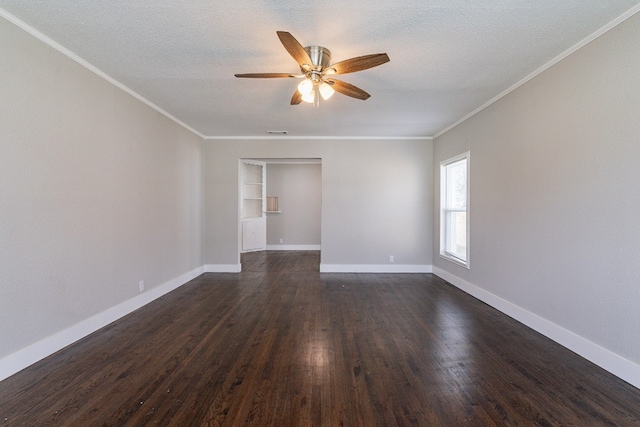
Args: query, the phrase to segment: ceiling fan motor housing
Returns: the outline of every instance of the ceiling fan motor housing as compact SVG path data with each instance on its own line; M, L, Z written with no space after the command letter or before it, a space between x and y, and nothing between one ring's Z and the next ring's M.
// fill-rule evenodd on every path
M303 48L308 54L312 62L311 66L312 65L316 68L324 69L329 67L331 59L331 52L326 48L319 46L308 46Z

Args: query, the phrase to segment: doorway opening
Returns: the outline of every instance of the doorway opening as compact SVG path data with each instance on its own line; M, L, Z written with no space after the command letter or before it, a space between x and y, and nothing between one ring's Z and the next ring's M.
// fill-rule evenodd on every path
M239 256L242 271L246 271L244 265L247 261L243 260L242 254L257 252L305 251L309 257L314 250L320 257L321 245L322 181L322 163L320 158L245 158L240 160L239 187L240 200L239 237ZM259 257L255 255L246 259Z

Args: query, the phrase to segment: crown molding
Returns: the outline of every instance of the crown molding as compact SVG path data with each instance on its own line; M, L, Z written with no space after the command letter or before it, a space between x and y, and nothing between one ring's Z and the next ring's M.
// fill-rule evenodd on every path
M640 11L640 4L638 4L627 11L568 49L528 75L510 87L460 119L437 133L433 137L433 139L437 138L459 125L515 90L562 60L574 53L594 40L612 29Z
M295 140L424 140L431 141L435 137L429 136L416 136L412 137L404 136L298 136L282 135L280 136L206 136L202 139L209 140L282 140L286 139Z
M402 136L284 136L218 136L204 135L158 106L130 88L104 72L68 49L0 7L0 16L90 71L122 90L204 140L279 140L283 139L306 140L423 140L432 141L469 119L515 90L570 55L623 22L640 11L640 4L637 4L584 39L554 58L502 92L450 125L446 127L432 136L416 136L412 137Z
M409 137L404 136L384 137L377 136L373 137L363 137L359 136L351 137L343 136L339 137L327 136L291 136L287 135L267 136L213 136L205 135L180 120L146 98L98 68L36 29L3 9L0 7L0 16L16 26L57 51L125 92L176 123L204 140L276 140L285 138L287 139L310 140L431 140L434 138L429 136Z
M26 23L0 7L0 16L16 26L57 51L118 88L122 90L179 125L203 139L205 139L204 135L161 108L133 90L85 60L76 54Z

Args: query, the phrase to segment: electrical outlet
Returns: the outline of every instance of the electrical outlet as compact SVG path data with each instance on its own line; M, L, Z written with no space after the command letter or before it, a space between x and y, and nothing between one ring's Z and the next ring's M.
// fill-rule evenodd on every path
M394 256L392 255L389 256L389 261L390 263L394 263Z
M139 282L139 290L140 292L144 291L144 280L143 280Z
M279 238L279 242L281 245L284 241L285 240L281 238L280 240Z

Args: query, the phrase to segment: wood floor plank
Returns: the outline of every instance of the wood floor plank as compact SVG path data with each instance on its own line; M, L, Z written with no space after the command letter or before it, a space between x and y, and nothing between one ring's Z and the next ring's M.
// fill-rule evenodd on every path
M0 383L0 426L249 426L640 426L640 391L569 351L430 274L319 274L320 252L270 251L242 254L242 274L204 274L184 286Z

